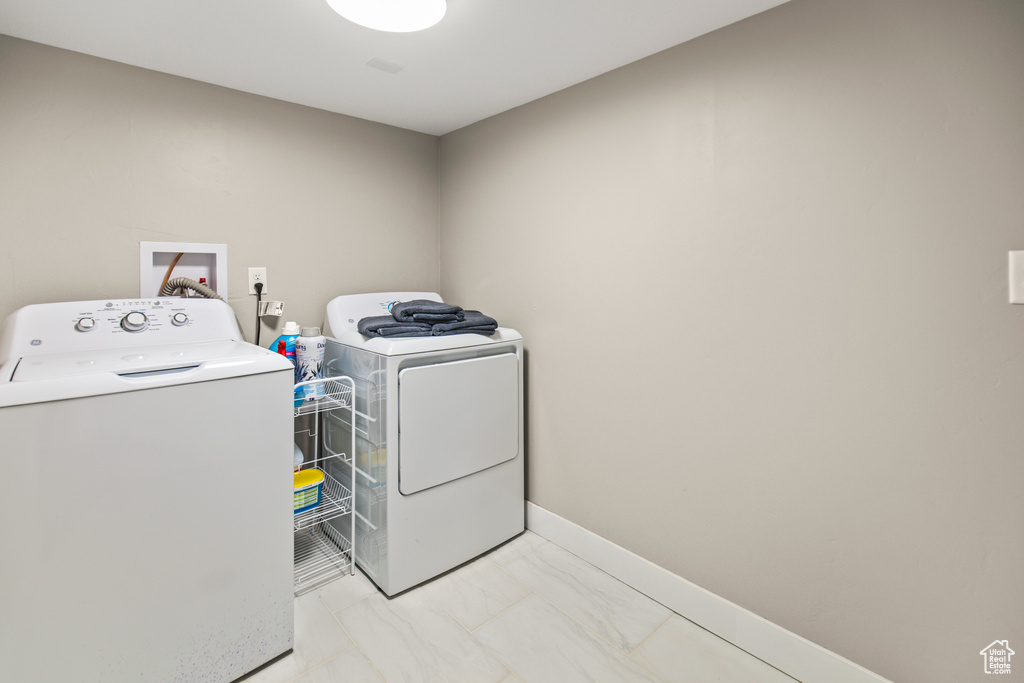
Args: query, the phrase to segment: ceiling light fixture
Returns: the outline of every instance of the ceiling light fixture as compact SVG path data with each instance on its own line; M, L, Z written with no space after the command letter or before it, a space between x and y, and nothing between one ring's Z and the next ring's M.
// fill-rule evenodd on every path
M376 30L391 32L412 32L425 29L435 25L444 17L446 10L446 0L326 0L330 7L343 17L359 25Z

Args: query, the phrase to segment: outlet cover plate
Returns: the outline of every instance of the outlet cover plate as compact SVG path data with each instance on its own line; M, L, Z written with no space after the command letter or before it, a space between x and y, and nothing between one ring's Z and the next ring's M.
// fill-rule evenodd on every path
M248 267L248 293L251 295L256 295L255 285L258 281L263 283L263 287L261 295L265 295L268 293L267 270L265 267Z

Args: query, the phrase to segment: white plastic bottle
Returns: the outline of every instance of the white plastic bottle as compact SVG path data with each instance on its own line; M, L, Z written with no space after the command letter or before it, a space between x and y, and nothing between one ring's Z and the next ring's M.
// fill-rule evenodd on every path
M302 327L301 332L295 343L297 363L298 381L302 382L323 378L323 366L326 338L320 334L320 327ZM302 387L306 401L322 398L326 392L322 382L314 385Z

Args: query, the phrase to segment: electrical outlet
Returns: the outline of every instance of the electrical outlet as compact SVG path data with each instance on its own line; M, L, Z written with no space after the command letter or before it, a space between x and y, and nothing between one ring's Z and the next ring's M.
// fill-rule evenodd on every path
M257 292L254 285L258 282L263 284L262 295L266 295L268 292L267 281L267 269L264 267L248 267L248 293L255 296Z

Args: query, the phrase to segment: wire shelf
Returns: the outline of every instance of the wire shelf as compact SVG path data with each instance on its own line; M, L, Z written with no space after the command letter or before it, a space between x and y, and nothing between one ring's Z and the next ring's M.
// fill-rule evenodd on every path
M294 527L296 531L308 528L320 523L348 513L352 508L352 493L329 474L324 473L324 479L321 490L321 503L316 507L301 513L294 515Z
M320 393L320 397L303 403L293 409L296 420L295 435L303 434L306 444L303 467L315 467L324 472L320 504L316 507L293 516L295 579L295 596L354 572L354 548L351 540L355 534L354 498L352 491L326 470L331 470L343 480L350 481L355 478L353 457L342 452L355 453L355 432L351 431L346 444L332 443L330 437L336 426L333 420L340 413L347 414L340 424L354 425L354 381L348 377L339 376L300 382L294 386L298 389L312 389L310 393Z
M315 413L322 411L338 409L351 409L353 396L351 381L346 378L325 378L296 383L296 389L305 388L311 388L315 391L319 392L322 386L322 397L307 401L294 408L294 415L297 416Z
M342 575L351 573L352 544L335 529L328 524L321 524L295 534L294 541L294 579L295 595L297 596L330 582Z

